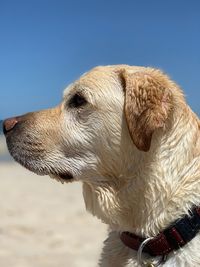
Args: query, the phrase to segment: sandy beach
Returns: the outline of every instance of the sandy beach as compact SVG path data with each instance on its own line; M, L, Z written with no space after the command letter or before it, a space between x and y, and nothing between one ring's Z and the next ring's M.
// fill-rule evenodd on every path
M34 174L28 171L13 161L6 161L0 160L0 212L1 216L0 225L0 238L1 242L0 249L0 267L92 267L97 266L97 264L103 241L106 237L106 226L98 220L90 215L85 210L81 189L81 184L77 183L67 184L63 185L51 179L47 176L41 177Z

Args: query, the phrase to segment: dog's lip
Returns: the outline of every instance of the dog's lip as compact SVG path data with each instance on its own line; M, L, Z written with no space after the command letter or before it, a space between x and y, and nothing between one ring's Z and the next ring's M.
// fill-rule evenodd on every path
M56 180L62 183L62 184L66 182L69 182L73 180L73 175L68 172L64 172L60 173L50 173L49 175L51 178Z

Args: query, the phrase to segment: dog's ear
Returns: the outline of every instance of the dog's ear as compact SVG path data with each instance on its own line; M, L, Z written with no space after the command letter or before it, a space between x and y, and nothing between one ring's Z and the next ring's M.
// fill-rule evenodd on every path
M170 111L171 105L171 94L169 88L168 89L169 84L166 77L160 72L156 70L148 71L140 71L133 73L131 73L126 70L121 72L121 77L123 80L123 84L125 92L125 102L124 109L129 131L132 139L134 143L139 150L146 151L150 150L152 135L156 129L164 127Z

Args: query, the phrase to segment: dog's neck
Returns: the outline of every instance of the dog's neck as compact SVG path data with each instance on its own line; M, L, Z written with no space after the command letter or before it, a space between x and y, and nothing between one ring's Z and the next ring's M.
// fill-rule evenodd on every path
M98 184L86 183L83 184L83 190L86 206L89 211L109 225L112 229L120 231L128 231L143 236L154 236L178 218L187 212L195 204L200 204L200 157L198 148L200 147L199 126L199 120L191 111L187 112L183 111L179 117L175 114L173 120L173 128L169 126L166 131L161 130L156 132L153 138L151 148L149 152L143 152L137 151L137 156L130 162L133 168L126 168L129 170L118 177L109 177L106 182ZM189 113L189 116L185 115Z

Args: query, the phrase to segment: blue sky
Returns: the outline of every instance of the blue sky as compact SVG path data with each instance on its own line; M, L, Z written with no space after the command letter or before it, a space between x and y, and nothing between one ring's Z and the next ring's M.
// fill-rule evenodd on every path
M56 105L61 100L63 88L72 81L91 68L97 65L117 64L122 63L133 65L155 66L164 70L177 82L181 85L185 92L188 101L194 110L200 114L199 104L200 92L200 0L170 0L166 1L156 0L123 0L43 0L0 0L0 119Z

